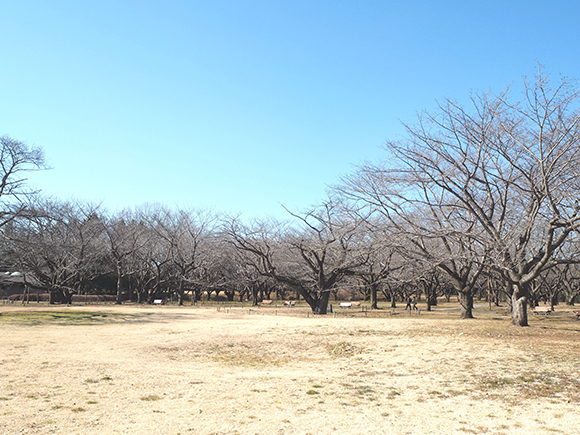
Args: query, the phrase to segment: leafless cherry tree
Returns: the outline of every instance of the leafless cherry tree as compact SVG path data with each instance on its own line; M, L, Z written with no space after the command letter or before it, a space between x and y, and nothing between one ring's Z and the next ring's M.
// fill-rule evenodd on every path
M173 280L176 285L175 291L177 295L179 305L183 305L185 291L199 284L203 278L203 268L209 258L211 240L215 235L215 228L217 224L217 218L213 213L203 210L179 210L167 212L162 220L157 221L156 230L159 236L165 239L169 247L169 253L172 265ZM192 298L195 298L195 292L192 292Z
M148 244L148 237L150 234L147 230L146 223L139 219L138 215L131 211L126 210L118 214L107 219L103 223L110 254L115 268L117 278L116 289L116 304L122 304L122 290L123 278L132 275L138 270L139 260L136 258L139 254L139 250Z
M474 223L465 220L458 203L443 199L441 190L435 188L419 174L411 171L387 171L375 166L365 166L356 174L344 179L344 184L338 189L342 194L360 204L363 210L368 208L372 221L371 232L389 231L390 248L408 262L406 269L412 269L418 282L424 286L432 282L433 269L437 268L448 275L454 284L459 295L462 309L460 318L473 318L473 299L476 283L485 265L486 250L474 232Z
M24 275L49 290L51 303L57 302L70 304L74 293L82 290L86 284L103 273L103 266L106 261L107 251L98 207L88 205L42 199L37 199L34 203L28 205L26 218L15 219L4 226L4 234L9 248L8 252L16 266Z
M486 258L510 286L512 293L512 320L515 325L527 326L527 305L530 295L530 284L544 270L571 259L563 259L560 253L565 243L580 225L580 206L578 198L580 183L580 115L578 109L579 90L574 82L563 78L554 88L541 68L533 83L525 82L525 92L522 99L514 101L510 96L509 90L500 94L473 94L469 108L449 99L443 102L436 113L420 113L416 125L406 125L407 133L405 140L386 142L388 159L379 164L365 166L358 174L357 194L386 209L397 203L424 201L424 210L436 206L446 216L454 215L454 222L463 221L463 231L457 232L450 228L446 239L460 245L476 243L486 248ZM466 266L478 268L478 263L461 264L458 270ZM398 183L396 187L383 185L394 180ZM408 211L402 206L399 217Z
M576 264L570 264L568 265L560 266L559 274L562 274L562 280L563 290L566 296L566 305L574 305L574 301L580 294L580 265Z
M7 223L19 216L25 211L29 196L34 192L27 184L26 173L32 171L46 169L44 155L42 149L35 147L31 147L20 141L11 138L3 135L0 139L0 229Z
M318 209L303 214L291 213L299 226L293 227L274 222L258 222L251 226L245 225L238 219L231 219L227 224L226 231L237 248L253 255L256 261L255 266L260 272L297 291L309 305L314 313L326 314L331 290L346 276L351 275L368 260L368 253L360 250L360 244L356 243L360 222L353 221L348 215L344 215L335 202L329 200Z

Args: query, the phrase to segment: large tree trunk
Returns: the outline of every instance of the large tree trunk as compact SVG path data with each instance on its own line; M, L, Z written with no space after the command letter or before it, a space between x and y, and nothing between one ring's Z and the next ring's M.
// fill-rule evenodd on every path
M528 326L527 306L528 296L526 291L514 285L514 290L512 294L512 322L514 325L523 327Z
M559 303L558 299L559 297L560 291L554 291L554 293L550 299L551 309L553 311L554 311L554 307Z
M463 291L459 292L461 309L461 313L460 318L463 319L474 319L473 312L473 295L471 291Z
M437 297L437 293L435 289L430 293L430 294L427 302L429 306L429 311L431 308L431 307L439 305L438 304Z
M192 291L192 305L196 303L201 300L201 290L198 288L193 288Z
M437 298L436 296L437 294L435 286L436 285L430 284L424 286L425 297L427 306L427 311L432 311L432 307L437 305Z
M396 291L394 290L390 290L391 308L395 309L397 308L396 301Z
M252 287L252 306L259 306L260 296L261 291L260 290L260 286L256 284L255 283Z
M371 305L370 307L372 311L378 309L377 298L378 289L378 285L374 283L370 285Z
M180 277L178 288L178 305L181 306L183 305L184 293L184 281L183 277Z
M61 301L61 305L63 303L67 305L71 305L72 303L72 297L73 295L69 290L65 289L60 289L59 292L59 297Z
M330 291L323 291L320 295L316 300L316 302L315 306L311 306L311 309L312 307L314 313L323 315L327 314L328 304L330 295Z

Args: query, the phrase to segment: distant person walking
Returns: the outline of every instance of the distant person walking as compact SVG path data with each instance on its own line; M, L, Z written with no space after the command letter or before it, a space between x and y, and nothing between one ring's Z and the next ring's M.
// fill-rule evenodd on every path
M407 299L407 304L405 308L405 310L409 309L410 310L412 309L411 305L412 301L411 296L408 296Z
M417 305L417 300L416 296L414 296L412 302L412 309L414 310L418 310Z

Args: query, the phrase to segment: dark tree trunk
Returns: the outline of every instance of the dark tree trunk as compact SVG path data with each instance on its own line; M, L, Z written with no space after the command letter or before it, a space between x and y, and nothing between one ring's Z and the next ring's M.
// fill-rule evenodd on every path
M72 303L72 299L73 293L71 292L67 289L62 289L60 290L61 298L61 303L63 303L67 305L71 305Z
M201 300L201 291L199 288L195 288L191 290L192 292L192 305Z
M396 293L394 289L391 286L387 285L385 290L384 288L383 290L383 294L391 303L390 307L392 308L396 308Z
M395 290L391 290L390 292L391 304L391 308L396 309L397 307L396 303L397 301L397 294Z
M178 305L181 306L183 305L185 283L183 278L180 278L177 294L178 294Z
M370 307L372 311L378 309L377 301L378 285L376 284L371 284L370 289L371 303Z
M514 290L511 297L512 305L512 322L514 325L524 327L529 326L528 322L527 309L528 293L526 290L514 285Z
M259 304L260 299L261 289L259 285L253 285L252 288L252 305L254 306L258 306Z
M437 304L437 294L436 287L434 284L430 283L425 283L424 285L425 299L427 306L427 311L431 311L432 310L432 306L436 306Z
M473 312L473 296L472 292L468 291L464 291L459 293L461 309L461 313L460 318L463 319L474 319Z
M551 309L553 312L556 305L558 305L559 301L558 302L560 291L555 291L551 298L550 297Z
M327 314L329 298L330 296L330 292L328 291L323 291L320 295L316 300L316 303L314 307L310 307L312 308L314 313L318 314L325 315Z
M437 306L438 304L436 291L434 291L429 297L427 303L431 306Z

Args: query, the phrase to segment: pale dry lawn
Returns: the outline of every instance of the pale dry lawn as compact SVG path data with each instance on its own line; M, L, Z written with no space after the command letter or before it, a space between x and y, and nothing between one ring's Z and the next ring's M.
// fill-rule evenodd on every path
M400 309L395 316L387 309L378 316L343 311L349 315L314 317L301 308L261 308L248 312L248 308L103 306L74 307L0 306L0 434L448 434L580 434L580 322L569 316L533 316L529 328L514 328L502 314L477 311L478 320L460 321L455 313L442 312L409 316Z

